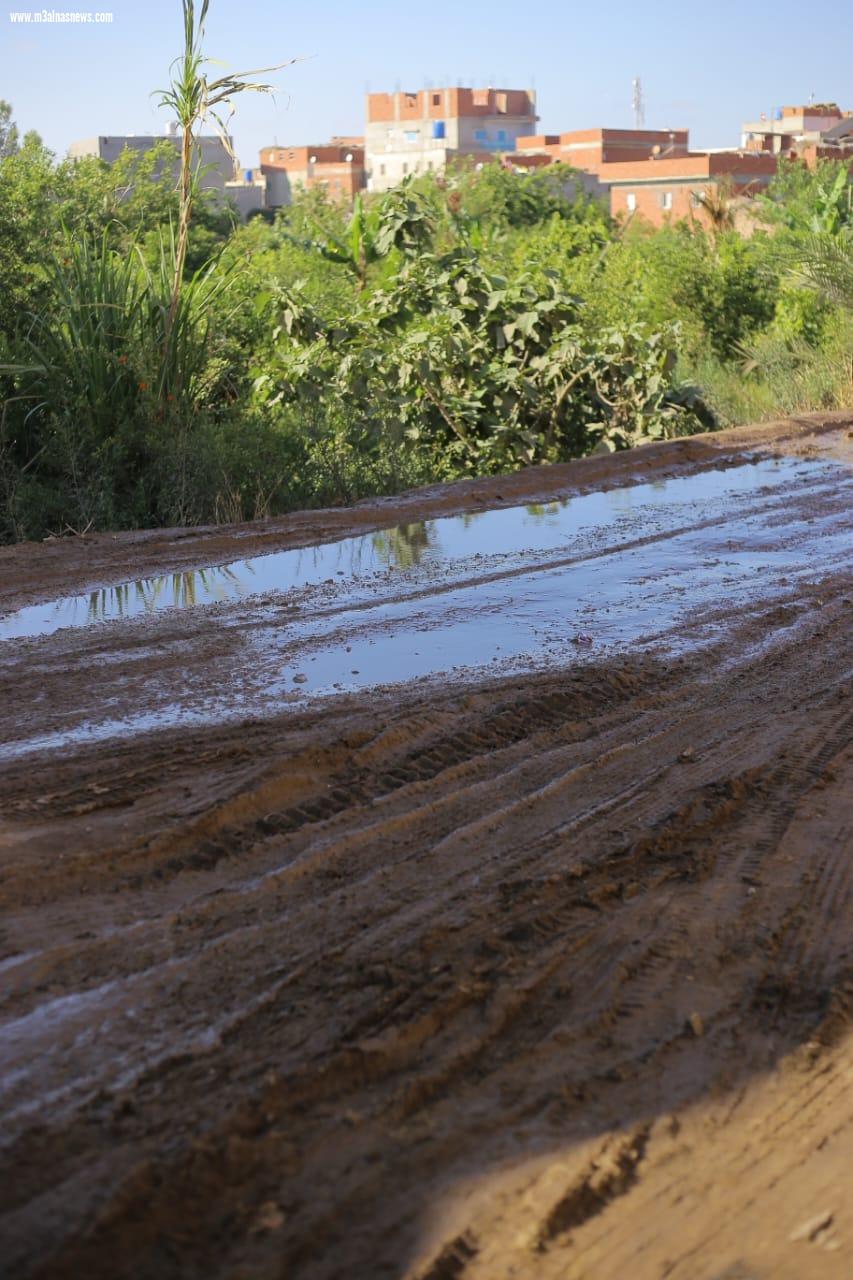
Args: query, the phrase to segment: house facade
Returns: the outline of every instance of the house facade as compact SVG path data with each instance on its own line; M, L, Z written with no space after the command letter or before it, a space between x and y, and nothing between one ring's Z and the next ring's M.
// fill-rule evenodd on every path
M271 208L289 205L297 189L311 190L323 189L330 199L351 202L357 193L366 186L364 140L360 137L335 137L327 143L306 145L275 145L263 148L260 153L260 168L267 181L267 202Z
M537 116L533 91L519 89L477 89L457 87L419 90L415 92L373 93L366 96L365 164L369 191L384 191L394 187L408 176L428 172L441 172L455 159L467 157L477 161L484 161L515 150L518 139L534 132Z

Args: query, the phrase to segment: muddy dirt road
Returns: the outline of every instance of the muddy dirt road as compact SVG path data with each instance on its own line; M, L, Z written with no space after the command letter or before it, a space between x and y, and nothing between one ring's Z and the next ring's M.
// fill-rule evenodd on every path
M556 1280L848 1280L853 1266L853 414L729 433L262 526L62 541L0 552L0 1106L0 1274L12 1277L485 1280L533 1276Z

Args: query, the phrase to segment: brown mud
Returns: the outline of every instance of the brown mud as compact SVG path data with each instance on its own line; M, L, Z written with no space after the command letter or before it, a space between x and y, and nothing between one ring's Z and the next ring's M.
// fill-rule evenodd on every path
M8 730L32 749L4 761L0 775L0 1275L19 1277L483 1280L533 1276L556 1280L847 1280L853 1260L853 574L837 555L822 562L811 548L801 575L781 586L768 575L745 608L722 589L701 646L624 647L538 670L415 683L272 707L269 715L83 741L74 737L103 678L104 700L149 707L159 681L201 703L237 670L235 632L190 609L183 620L119 624L0 645L0 687ZM733 465L754 450L851 463L851 416L836 415L675 442L626 455L243 528L69 539L1 553L0 606L5 610L149 572L208 563L413 519ZM832 496L790 496L796 527L823 527ZM64 745L42 749L41 738L65 732Z

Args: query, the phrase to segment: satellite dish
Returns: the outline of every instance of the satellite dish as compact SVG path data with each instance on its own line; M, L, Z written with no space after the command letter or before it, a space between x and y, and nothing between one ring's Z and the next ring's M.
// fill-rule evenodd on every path
M351 163L353 160L353 156L351 152L346 154L345 159L346 163Z
M313 164L317 162L317 158L316 155L313 155L309 157L309 163Z

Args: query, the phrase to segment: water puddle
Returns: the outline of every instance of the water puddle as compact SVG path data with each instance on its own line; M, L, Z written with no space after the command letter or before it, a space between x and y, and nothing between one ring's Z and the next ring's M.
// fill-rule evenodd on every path
M162 576L23 609L0 623L0 638L34 638L67 629L62 646L23 651L31 679L7 685L6 732L0 759L80 742L268 716L311 699L435 679L443 681L535 671L651 648L670 654L710 645L771 602L795 602L804 584L850 565L853 470L835 462L778 459L527 506L410 524L304 549L283 551L188 573ZM11 644L3 653L14 666L18 650ZM767 633L759 624L755 643Z
M626 542L642 523L646 535L718 514L734 499L768 488L778 490L814 475L817 464L788 459L770 459L729 468L537 504L407 524L312 547L271 553L214 567L150 577L24 608L0 620L0 640L43 637L62 629L136 618L168 609L188 609L323 586L348 589L354 584L392 572L421 570L430 578L463 562L480 559L523 560L583 547L585 533L615 532Z

